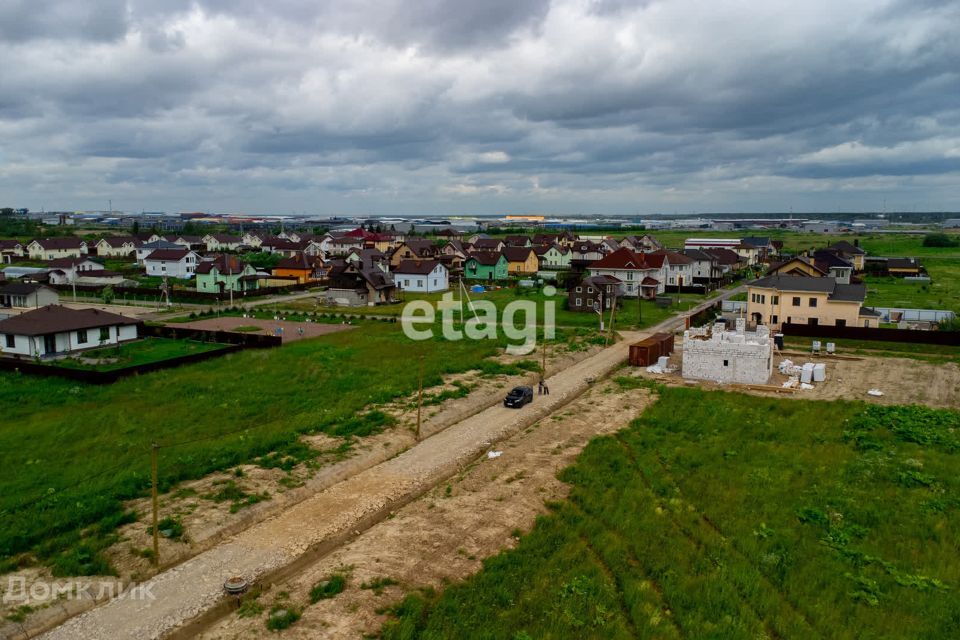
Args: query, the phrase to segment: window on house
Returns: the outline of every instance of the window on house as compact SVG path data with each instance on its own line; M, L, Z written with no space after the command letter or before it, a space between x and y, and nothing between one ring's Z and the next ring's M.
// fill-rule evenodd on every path
M765 304L765 294L761 294L760 298L760 302L761 304Z
M777 304L779 303L779 296L775 295L773 295L771 300L772 304L776 305Z
M77 340L78 344L86 344L88 341L88 333L86 329L81 329L77 331Z
M773 324L777 324L778 320L778 316L776 315L771 315L770 323Z
M818 324L818 318L808 318L808 325L813 326L819 325Z
M100 340L103 341L109 340L110 336L110 327L104 327L100 329Z
M812 297L810 298L809 299L809 306L812 307L817 307L817 299L813 297Z
M15 344L15 336L11 334L6 334L5 337L5 343L7 348L14 348Z
M801 298L799 297L793 297L792 301L792 305L795 306L799 307L801 303Z
M729 366L729 361L725 359L723 362L723 366L725 367Z
M575 292L577 293L581 293L582 291L582 287L578 286L575 288Z
M582 299L580 298L576 298L575 301L575 306L579 306L578 307L582 305Z
M846 320L844 319L837 319L835 323L836 327L845 327L846 325Z
M592 294L593 292L593 288L588 286L586 291L588 294Z

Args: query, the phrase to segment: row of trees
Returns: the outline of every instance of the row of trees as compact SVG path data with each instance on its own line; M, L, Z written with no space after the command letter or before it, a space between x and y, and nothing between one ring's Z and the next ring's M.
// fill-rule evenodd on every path
M0 210L0 215L5 217L17 215L25 215L29 213L29 209L25 208L2 207Z

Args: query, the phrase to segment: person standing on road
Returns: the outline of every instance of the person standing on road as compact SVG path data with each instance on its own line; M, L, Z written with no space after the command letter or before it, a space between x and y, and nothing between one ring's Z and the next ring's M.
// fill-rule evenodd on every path
M549 388L545 381L543 381L542 384L543 395L549 395Z
M544 382L543 378L539 378L538 389L538 395L543 395L544 393Z

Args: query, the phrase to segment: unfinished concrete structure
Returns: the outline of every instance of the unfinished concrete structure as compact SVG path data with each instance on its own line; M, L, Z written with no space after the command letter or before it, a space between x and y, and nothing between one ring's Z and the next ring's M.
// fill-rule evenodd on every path
M684 332L682 376L689 379L710 380L725 383L766 384L771 376L773 367L773 341L766 326L758 326L756 332L745 332L745 319L736 319L736 331L727 331L723 322L702 328L692 328Z

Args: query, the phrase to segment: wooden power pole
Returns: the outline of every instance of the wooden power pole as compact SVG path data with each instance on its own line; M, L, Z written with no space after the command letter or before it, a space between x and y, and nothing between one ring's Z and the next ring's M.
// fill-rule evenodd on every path
M151 447L151 463L152 485L152 520L153 550L154 554L153 561L155 566L159 567L159 541L158 518L158 455L159 445L154 442Z
M421 420L423 396L423 366L424 356L419 356L418 379L418 401L417 412L416 435L416 440L419 442L421 438Z

